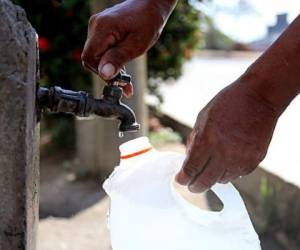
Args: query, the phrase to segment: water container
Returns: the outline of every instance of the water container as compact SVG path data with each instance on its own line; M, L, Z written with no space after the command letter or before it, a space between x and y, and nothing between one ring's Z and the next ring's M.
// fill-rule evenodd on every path
M111 200L108 222L111 235L112 250L257 250L261 249L258 237L253 227L242 199L232 184L217 184L211 189L223 203L223 208L220 212L202 210L190 203L179 194L174 187L174 176L180 170L185 156L174 152L159 152L153 148L145 136L120 145L121 157L120 165L116 167L114 171L104 184L104 188Z

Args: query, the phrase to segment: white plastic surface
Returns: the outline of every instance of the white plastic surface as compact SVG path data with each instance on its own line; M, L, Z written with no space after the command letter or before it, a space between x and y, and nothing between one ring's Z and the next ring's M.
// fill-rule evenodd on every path
M261 250L258 236L254 230L243 202L237 190L230 184L223 185L217 184L212 189L224 204L222 211L218 212L205 211L189 203L176 192L173 185L174 176L182 166L184 155L173 153L162 153L153 150L132 158L121 161L120 166L116 167L113 173L104 183L104 188L112 200L109 215L109 225L113 250L231 250Z
M119 147L121 155L121 157L124 156L132 154L152 147L152 146L150 143L148 138L146 137L140 137L124 143Z

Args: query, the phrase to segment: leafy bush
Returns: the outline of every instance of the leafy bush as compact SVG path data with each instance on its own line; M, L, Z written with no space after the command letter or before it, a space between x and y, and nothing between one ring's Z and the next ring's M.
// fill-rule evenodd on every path
M59 81L61 85L74 88L74 89L87 88L90 81L89 77L83 69L80 62L80 57L86 36L88 19L90 14L88 1L74 0L66 0L61 4L56 1L15 0L14 2L19 4L24 7L32 24L36 29L39 35L41 67L41 82L45 84ZM191 58L194 50L198 48L200 38L200 20L198 11L190 4L188 0L180 0L177 6L171 16L157 44L149 51L148 56L149 77L156 78L166 79L170 77L177 78L181 75L182 66L185 61Z
M191 58L194 51L199 48L199 41L201 40L199 12L190 4L188 0L180 0L177 5L168 22L159 40L153 48L149 51L148 56L149 76L155 78L167 79L171 77L176 79L182 74L182 66L185 61Z

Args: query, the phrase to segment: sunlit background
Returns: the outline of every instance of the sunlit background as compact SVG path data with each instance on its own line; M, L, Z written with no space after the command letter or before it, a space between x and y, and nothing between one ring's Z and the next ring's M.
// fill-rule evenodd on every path
M220 29L226 34L238 41L245 42L251 42L255 40L263 38L267 32L267 27L276 24L276 15L281 14L287 14L287 21L290 22L299 14L300 9L298 1L294 0L287 1L273 0L275 1L267 0L268 1L253 0L249 1L245 0L218 0L214 1L205 1L202 3L193 2L198 9L214 19L217 26Z

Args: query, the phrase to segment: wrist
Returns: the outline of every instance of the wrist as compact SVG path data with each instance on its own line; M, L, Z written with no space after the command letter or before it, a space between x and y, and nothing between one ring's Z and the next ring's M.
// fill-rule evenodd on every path
M273 105L277 109L283 112L290 103L300 92L300 62L299 58L300 52L300 37L298 36L300 25L300 16L298 16L286 30L262 56L249 68L245 74L248 78L252 79L251 84L256 92Z
M282 80L280 77L276 77L277 72L273 74L265 68L261 67L259 63L254 63L241 77L240 79L257 97L260 100L266 105L280 115L287 107L290 103L300 92L298 84L290 84L286 81ZM274 71L274 69L271 70Z
M264 99L277 110L281 111L282 113L289 104L300 92L300 62L299 58L300 52L300 36L296 35L299 33L300 25L300 14L279 38L274 43L245 73L242 77L255 92Z

